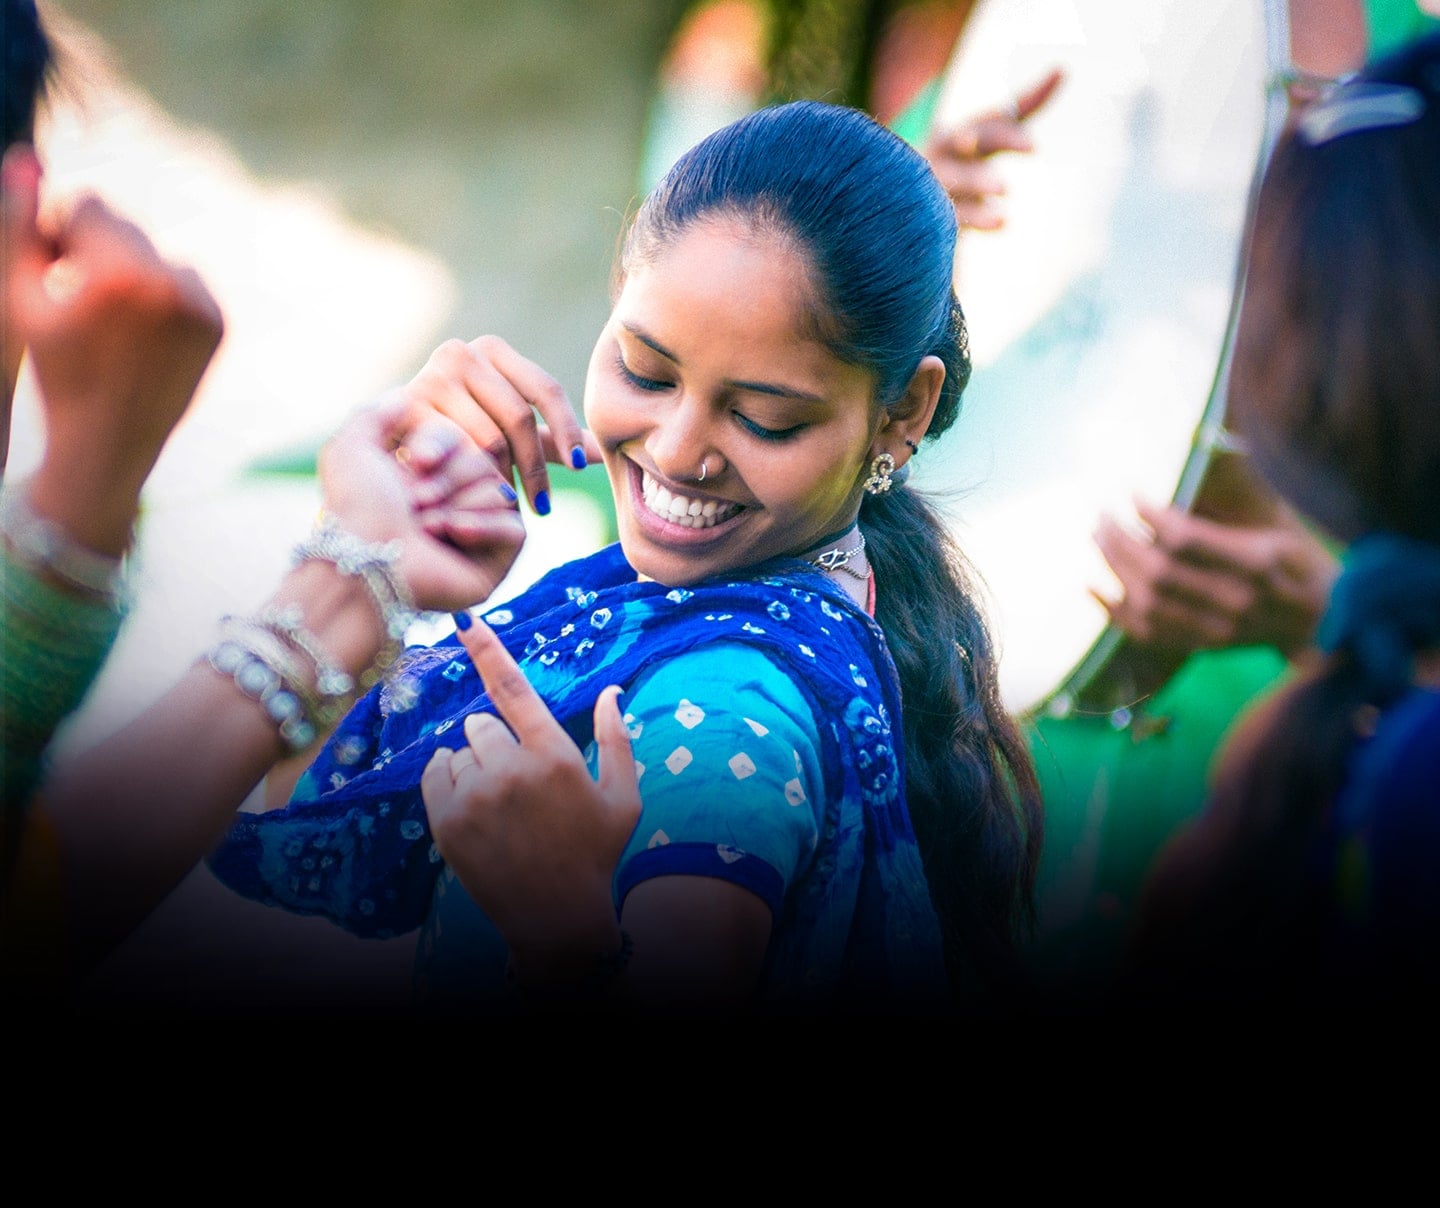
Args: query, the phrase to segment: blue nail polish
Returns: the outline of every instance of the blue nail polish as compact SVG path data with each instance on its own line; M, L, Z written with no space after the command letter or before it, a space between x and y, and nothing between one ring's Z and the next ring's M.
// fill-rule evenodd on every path
M452 615L458 631L468 630L473 625L473 620L469 612L465 611L458 611Z
M513 503L518 499L517 493L510 484L502 481L499 487L500 492L505 501Z
M582 446L576 445L571 452L571 458L572 466L577 470L584 469L589 464Z
M536 494L534 501L534 510L539 516L544 516L550 514L551 506L547 491L541 491Z

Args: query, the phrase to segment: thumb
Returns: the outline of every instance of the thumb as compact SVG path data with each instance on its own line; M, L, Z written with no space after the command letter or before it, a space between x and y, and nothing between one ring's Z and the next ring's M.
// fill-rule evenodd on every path
M613 684L602 692L595 705L593 724L599 755L599 785L605 798L612 803L633 803L637 816L639 807L638 777L629 734L618 702L622 689Z

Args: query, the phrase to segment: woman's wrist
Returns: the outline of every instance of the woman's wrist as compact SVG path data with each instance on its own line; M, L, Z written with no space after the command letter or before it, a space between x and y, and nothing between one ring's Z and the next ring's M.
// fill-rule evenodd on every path
M76 533L71 525L32 503L29 480L6 488L0 495L0 530L7 552L42 582L82 598L118 604L124 579L124 555L131 544L129 527L123 540L104 539L97 541Z
M53 437L45 457L26 481L26 499L34 512L64 530L77 544L101 554L119 559L132 547L143 490L154 461L132 467L112 465L107 457L97 452L92 459L73 448L62 453L51 452L59 440Z

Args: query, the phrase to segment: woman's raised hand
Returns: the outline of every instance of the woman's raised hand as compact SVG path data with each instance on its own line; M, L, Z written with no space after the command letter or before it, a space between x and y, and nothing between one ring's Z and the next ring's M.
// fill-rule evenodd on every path
M517 472L521 489L537 515L547 515L551 506L548 462L578 470L600 459L601 451L593 435L583 428L562 386L539 366L520 355L501 338L487 335L468 342L455 339L442 344L403 392L416 411L433 410L454 422L489 456L507 482L514 482Z
M437 750L422 775L421 790L437 848L469 892L507 939L514 971L521 984L533 987L570 981L592 969L596 957L621 948L621 932L612 899L613 872L640 815L641 804L630 739L617 702L619 687L607 688L595 703L594 730L599 751L598 781L592 777L583 756L490 628L462 615L460 635L499 714L474 713L465 720L466 747Z
M43 220L39 213L40 164L32 148L19 143L6 151L3 162L4 230L3 340L8 389L23 347L29 351L45 419L46 443L43 460L29 486L30 505L83 545L102 553L119 554L128 544L141 490L174 426L184 413L222 337L223 319L217 303L193 269L166 261L143 231L94 197L85 197L57 219Z
M321 450L319 469L326 511L341 527L369 542L401 542L397 568L420 609L448 611L468 607L487 598L512 566L524 543L525 532L514 492L490 458L476 448L458 427L437 413L414 409L409 398L394 394L374 408L357 412Z

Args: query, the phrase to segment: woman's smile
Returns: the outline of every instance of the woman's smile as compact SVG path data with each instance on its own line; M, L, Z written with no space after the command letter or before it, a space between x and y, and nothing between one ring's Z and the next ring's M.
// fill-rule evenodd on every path
M745 505L706 494L692 493L675 485L667 485L633 461L628 464L631 492L636 518L657 541L691 543L712 540L729 531L731 522L746 510Z
M742 505L699 498L673 491L642 471L642 493L645 505L654 515L687 528L708 529L725 520L739 510Z

